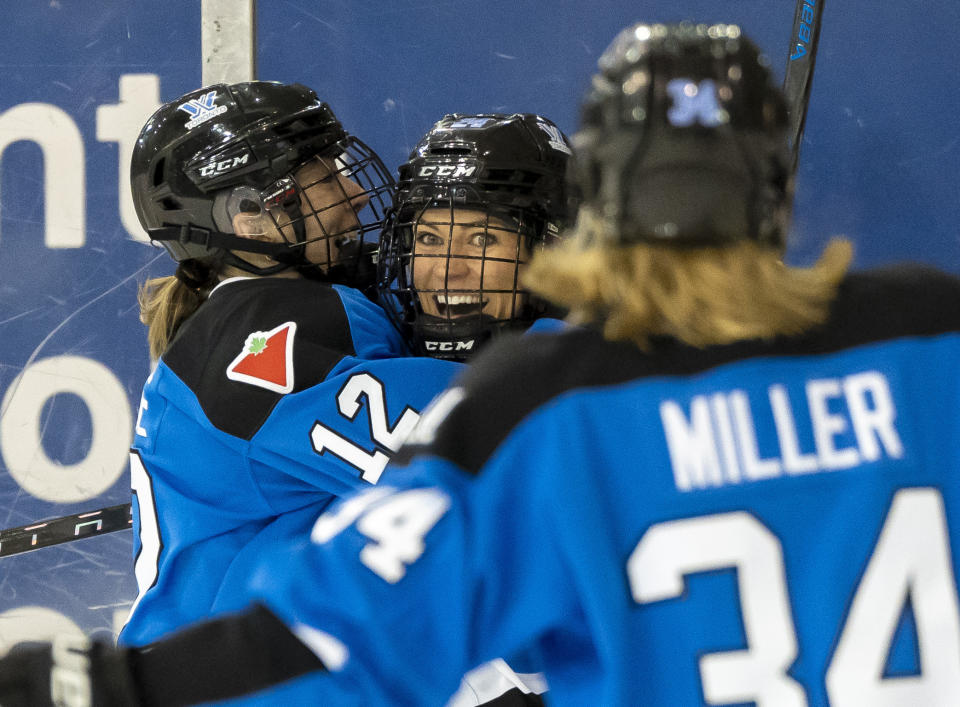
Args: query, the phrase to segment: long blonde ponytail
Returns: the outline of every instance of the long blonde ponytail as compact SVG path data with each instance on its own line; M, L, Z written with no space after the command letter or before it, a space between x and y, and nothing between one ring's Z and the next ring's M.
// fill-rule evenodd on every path
M216 271L209 266L194 259L180 263L176 275L157 278L146 281L138 290L138 301L140 308L140 319L148 328L148 340L151 359L158 359L168 347L182 323L199 308L217 281Z

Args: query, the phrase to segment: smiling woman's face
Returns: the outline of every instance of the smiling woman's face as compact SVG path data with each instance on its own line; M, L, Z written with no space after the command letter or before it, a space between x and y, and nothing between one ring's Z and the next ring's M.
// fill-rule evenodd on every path
M422 311L428 315L453 319L480 313L498 319L509 319L519 312L525 294L517 292L519 277L525 268L530 254L516 225L478 209L456 208L451 211L445 208L430 208L423 212L414 227L413 270L413 285L419 294Z

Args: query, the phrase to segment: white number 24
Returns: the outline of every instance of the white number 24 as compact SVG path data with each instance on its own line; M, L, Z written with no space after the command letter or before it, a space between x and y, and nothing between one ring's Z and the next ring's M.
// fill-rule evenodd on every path
M955 704L960 691L960 614L942 497L936 489L916 488L897 491L865 572L857 588L825 678L830 703L835 707ZM684 575L735 567L748 649L702 655L699 664L705 699L710 705L755 701L759 707L791 707L808 705L804 688L786 673L797 656L797 641L791 616L780 542L773 533L751 514L735 512L660 523L647 530L628 560L627 570L632 596L639 604L679 597L684 589ZM921 666L921 675L883 679L884 664L907 596L913 604Z

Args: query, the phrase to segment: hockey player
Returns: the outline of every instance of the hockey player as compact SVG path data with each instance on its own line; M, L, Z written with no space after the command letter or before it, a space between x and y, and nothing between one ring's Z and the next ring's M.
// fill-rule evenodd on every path
M415 353L443 359L465 360L488 340L506 331L527 330L535 320L539 330L551 325L543 319L553 314L542 300L531 297L519 282L533 254L557 242L560 229L575 212L576 197L565 183L571 149L567 139L553 122L539 115L450 115L437 122L399 171L397 205L381 238L379 292L387 312L406 335Z
M145 386L130 460L134 502L135 564L139 593L120 640L139 646L210 613L242 551L273 522L294 523L298 513L310 513L344 491L362 484L361 472L311 448L311 429L290 429L293 416L306 397L318 408L309 391L345 360L372 360L404 355L406 349L379 308L351 286L372 283L369 248L390 202L392 181L379 158L357 139L347 134L328 106L307 87L264 82L208 86L163 105L143 127L132 157L131 184L138 217L151 239L161 242L178 264L176 276L148 282L141 292L142 319L148 324L151 354L159 359ZM422 405L436 392L433 384L421 390L411 379L406 389L388 391L407 404ZM334 399L313 414L326 421L339 417Z

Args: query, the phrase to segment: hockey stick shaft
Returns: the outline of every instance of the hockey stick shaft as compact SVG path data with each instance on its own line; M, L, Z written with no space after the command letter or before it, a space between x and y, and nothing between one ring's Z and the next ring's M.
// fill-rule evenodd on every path
M791 175L796 172L811 90L825 0L797 0L783 89L789 103L789 126L791 142Z
M131 504L127 503L96 510L33 523L23 526L0 531L0 558L80 539L107 534L132 527Z

